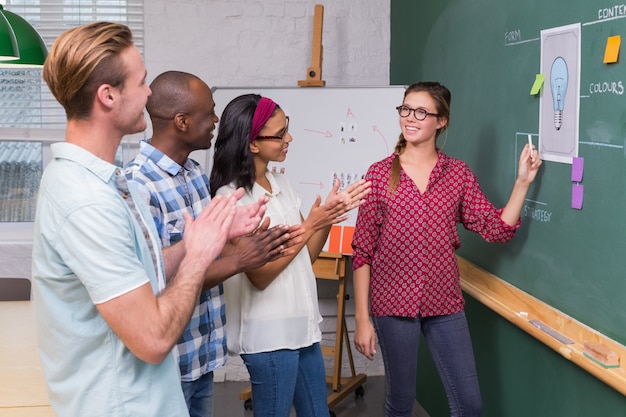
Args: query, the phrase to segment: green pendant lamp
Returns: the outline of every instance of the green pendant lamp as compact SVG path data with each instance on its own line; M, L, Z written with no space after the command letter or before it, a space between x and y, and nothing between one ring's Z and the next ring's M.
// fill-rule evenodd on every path
M15 60L19 59L19 53L18 46L14 32L10 24L6 18L0 10L0 55L0 60ZM3 8L0 4L0 9Z
M0 15L6 20L11 27L15 35L17 41L18 53L19 58L10 60L6 59L0 59L0 68L42 67L48 53L47 49L43 40L37 31L24 19L16 14L6 10L0 4Z

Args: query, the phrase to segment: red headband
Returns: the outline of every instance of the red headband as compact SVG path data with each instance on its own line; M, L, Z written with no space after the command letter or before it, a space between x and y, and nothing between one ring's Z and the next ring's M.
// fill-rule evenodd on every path
M276 103L270 99L265 97L262 97L256 107L253 118L252 123L250 134L250 142L253 142L257 137L262 129L273 113L276 107Z

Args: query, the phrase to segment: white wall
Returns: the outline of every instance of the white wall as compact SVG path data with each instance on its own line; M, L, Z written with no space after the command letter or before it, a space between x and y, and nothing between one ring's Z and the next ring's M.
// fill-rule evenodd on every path
M324 5L322 80L333 86L360 86L389 85L390 39L390 0L345 0L323 1L298 0L240 1L191 0L163 1L145 0L145 58L150 80L165 70L181 70L191 72L201 77L211 86L296 86L298 81L306 78L306 71L311 62L312 35L315 3Z

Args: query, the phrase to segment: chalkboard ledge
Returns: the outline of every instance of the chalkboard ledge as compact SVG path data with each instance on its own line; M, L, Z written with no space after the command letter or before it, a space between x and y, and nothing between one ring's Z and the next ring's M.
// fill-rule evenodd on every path
M541 301L461 257L457 257L461 275L461 286L463 291L560 354L626 396L626 369L623 363L626 358L626 347ZM585 355L584 346L585 341L598 343L618 354L622 363L619 367L607 368ZM566 338L570 341L563 342Z

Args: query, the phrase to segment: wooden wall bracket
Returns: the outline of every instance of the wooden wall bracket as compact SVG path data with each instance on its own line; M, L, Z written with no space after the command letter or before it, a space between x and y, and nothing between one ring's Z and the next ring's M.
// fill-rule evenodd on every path
M298 80L298 86L305 87L316 87L325 86L325 81L321 79L322 73L322 61L323 51L322 40L323 18L323 12L324 6L318 3L315 7L314 18L311 65L308 67L307 71L306 80Z

